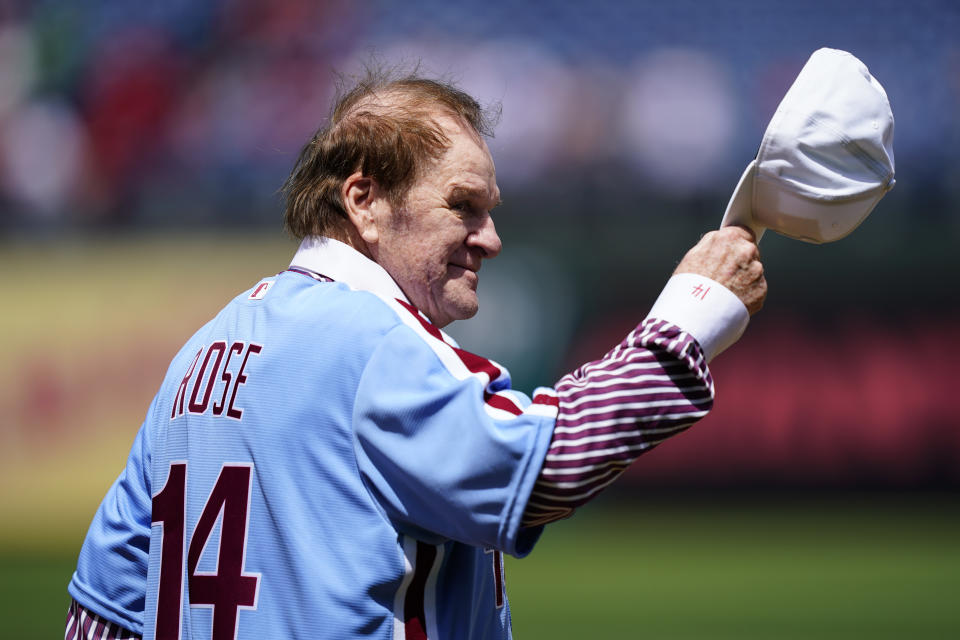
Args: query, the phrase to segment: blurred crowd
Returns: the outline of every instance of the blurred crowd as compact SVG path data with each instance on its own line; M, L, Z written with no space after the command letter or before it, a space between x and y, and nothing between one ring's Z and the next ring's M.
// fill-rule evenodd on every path
M276 178L291 165L291 158L325 111L330 84L319 80L329 73L330 53L349 42L350 3L197 2L184 0L145 4L110 1L82 3L39 2L0 23L0 150L3 208L21 217L89 222L121 221L131 216L188 219L213 217L238 205L241 212L250 193L276 191ZM319 33L316 25L335 24L327 33Z
M680 2L489 2L465 4L423 0L401 3L371 0L168 0L144 4L118 0L0 0L0 229L52 229L107 225L217 224L276 224L279 187L301 146L325 119L337 71L354 74L365 61L420 63L426 70L450 75L486 102L503 104L503 118L492 146L502 183L533 193L561 188L557 176L572 172L621 174L633 183L672 199L728 191L755 150L768 118L807 56L820 45L847 48L865 60L890 93L897 119L897 159L918 160L909 183L957 197L960 94L960 13L955 2L923 0L914 3L817 1L798 6L749 0L725 3Z
M79 258L65 249L114 229L185 231L267 226L279 245L281 185L302 146L326 119L338 74L357 74L366 63L417 65L458 82L485 103L502 105L502 119L491 145L505 199L496 223L512 248L484 270L483 304L477 318L450 330L460 342L510 365L517 388L528 389L601 354L641 318L689 238L715 224L779 101L812 51L825 45L845 49L860 57L888 91L896 120L897 185L853 241L836 248L763 243L773 289L766 309L742 341L719 365L720 402L697 438L683 439L645 468L651 479L777 477L784 481L958 486L960 446L950 386L960 339L960 298L934 274L950 273L960 232L960 8L956 0L657 1L487 0L480 2L357 0L0 0L0 257L22 290L5 316L9 341L0 367L0 455L25 460L18 438L45 452L53 434L94 434L101 424L113 425L126 447L129 427L157 382L152 378L183 338L166 314L206 308L193 297L184 302L176 275L166 299L151 275L176 268L178 257L145 241L131 246L145 261L129 272L125 241L112 248L95 243ZM144 280L164 319L131 303L129 328L110 325L128 291L140 291ZM85 289L50 284L66 270L111 276ZM255 254L206 237L202 251L247 262ZM129 412L119 416L118 396L130 399Z

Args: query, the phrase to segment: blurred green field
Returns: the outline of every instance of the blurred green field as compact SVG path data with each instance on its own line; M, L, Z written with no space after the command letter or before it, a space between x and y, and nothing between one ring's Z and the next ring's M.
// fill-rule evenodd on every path
M733 502L679 501L673 504L619 504L607 501L547 530L536 551L527 560L510 562L507 577L516 638L624 637L693 639L752 638L960 638L960 535L960 509L955 498L877 495Z
M507 560L506 575L516 637L520 639L610 638L704 639L897 638L960 638L960 503L954 495L872 495L823 498L706 501L702 498L640 503L605 499L570 520L550 526L533 554L524 560ZM67 600L65 589L77 551L66 546L44 551L0 550L0 606L4 623L3 638L49 638L61 635Z

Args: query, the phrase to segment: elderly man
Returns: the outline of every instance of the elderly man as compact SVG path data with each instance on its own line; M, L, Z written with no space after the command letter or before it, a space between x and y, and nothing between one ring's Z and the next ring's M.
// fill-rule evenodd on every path
M685 256L647 318L608 354L528 396L512 389L506 368L458 347L440 328L476 314L478 277L482 262L502 250L491 213L500 201L493 162L483 138L491 125L474 99L449 85L414 77L368 79L339 99L330 122L306 145L287 184L286 225L302 242L289 268L242 293L186 343L173 361L135 441L125 470L107 494L92 523L69 588L74 600L67 618L67 637L84 637L99 624L106 637L317 638L509 638L511 617L503 586L501 552L522 556L529 553L546 523L569 515L613 481L635 458L706 414L713 403L713 383L706 362L737 339L765 297L766 286L751 233L738 227L708 234Z

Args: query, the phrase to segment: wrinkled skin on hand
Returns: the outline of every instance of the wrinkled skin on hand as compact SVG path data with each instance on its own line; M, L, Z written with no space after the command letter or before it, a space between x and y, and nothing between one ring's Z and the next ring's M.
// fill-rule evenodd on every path
M761 309L767 293L767 285L758 247L751 231L743 227L730 226L705 234L697 244L688 251L675 270L674 274L685 273L695 273L712 279L730 289L744 304L751 316Z

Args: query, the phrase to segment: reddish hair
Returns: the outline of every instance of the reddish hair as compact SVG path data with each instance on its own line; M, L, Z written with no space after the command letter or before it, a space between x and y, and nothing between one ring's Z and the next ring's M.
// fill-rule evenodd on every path
M431 159L439 158L450 142L435 119L436 115L445 113L466 123L479 135L490 136L499 111L483 109L475 99L450 83L421 77L415 71L399 76L390 71L368 70L364 78L347 91L339 90L328 125L319 129L302 150L292 171L283 187L286 197L284 219L286 229L297 238L313 235L335 235L346 216L340 193L344 180L356 171L375 180L395 205L399 205L416 179L420 168Z

